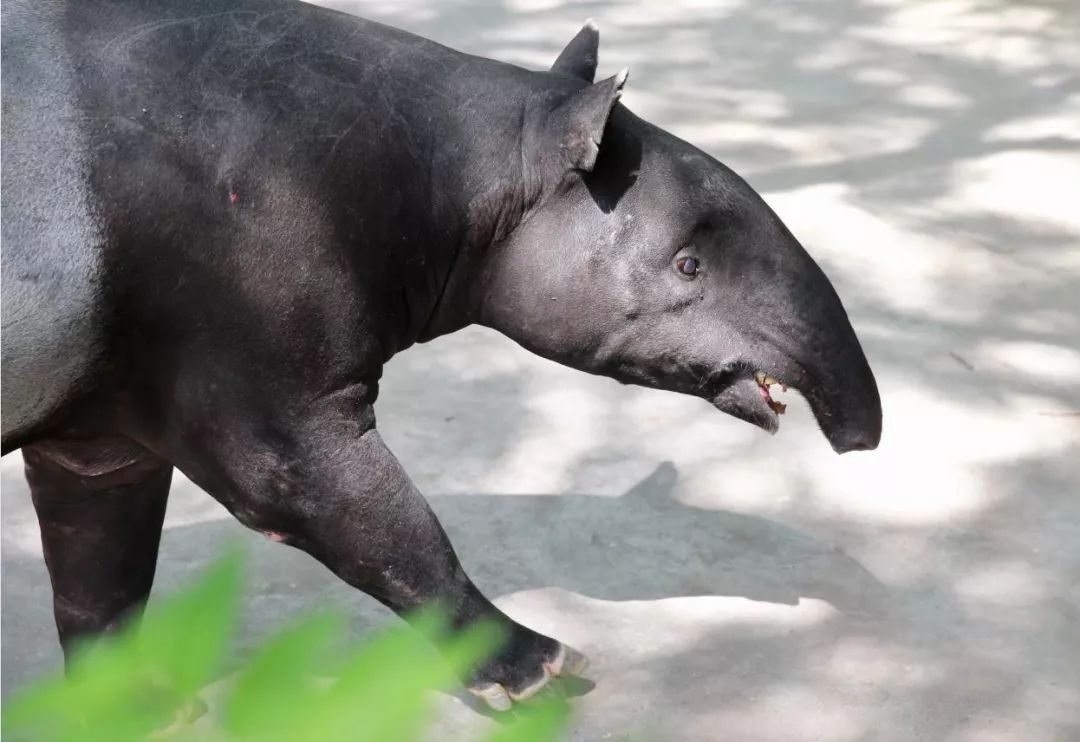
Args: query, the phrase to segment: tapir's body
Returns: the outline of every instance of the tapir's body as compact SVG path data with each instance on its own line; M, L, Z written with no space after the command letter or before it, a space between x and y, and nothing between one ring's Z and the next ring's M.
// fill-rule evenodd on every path
M382 362L432 332L439 320L461 327L464 307L435 315L474 209L483 210L483 194L497 184L479 174L492 164L515 176L508 164L517 137L492 135L493 110L522 103L543 75L457 52L385 26L300 4L227 0L178 6L174 3L35 5L8 10L16 28L5 30L5 159L25 154L4 175L5 269L5 350L14 363L42 351L39 332L49 332L75 366L42 389L41 378L12 373L11 411L4 416L4 440L29 436L76 393L137 378L143 394L175 394L170 383L151 391L146 380L177 376L168 358L204 357L221 385L247 387L258 405L292 391L273 388L317 371L332 379L377 379ZM54 292L63 301L59 316L35 317L33 309L55 306ZM281 374L280 365L300 366L296 374ZM39 46L43 37L57 40L53 48Z
M477 322L497 328L536 352L590 372L705 397L725 411L772 430L776 420L768 389L772 376L803 391L837 451L874 447L880 432L880 407L872 376L835 292L768 207L736 176L692 147L641 121L615 103L626 74L595 84L596 30L586 27L549 72L535 72L460 53L388 27L287 0L210 0L198 3L4 2L3 14L3 450L22 447L43 533L62 641L109 628L142 602L150 587L171 467L177 466L249 526L310 552L346 580L400 611L436 600L463 626L484 615L506 624L510 645L471 679L471 688L499 708L580 664L576 653L503 617L468 581L433 515L376 433L373 408L383 363L406 347Z

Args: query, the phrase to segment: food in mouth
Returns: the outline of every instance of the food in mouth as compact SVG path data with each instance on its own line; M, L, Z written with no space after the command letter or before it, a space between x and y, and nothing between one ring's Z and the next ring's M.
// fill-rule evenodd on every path
M786 410L786 404L773 400L769 388L775 384L780 386L783 391L787 392L787 387L771 376L759 370L755 375L760 394L765 402L775 414L782 415Z

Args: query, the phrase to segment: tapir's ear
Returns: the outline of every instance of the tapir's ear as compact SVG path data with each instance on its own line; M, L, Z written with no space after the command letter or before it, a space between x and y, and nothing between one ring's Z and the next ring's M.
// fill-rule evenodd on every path
M558 162L553 164L561 170L574 169L582 171L591 171L595 165L603 133L610 113L621 94L629 73L627 69L622 69L617 75L585 87L577 91L550 113L546 127L547 146L554 148Z
M578 33L567 45L560 54L552 66L550 71L582 79L588 82L593 83L598 62L599 29L593 20L589 19Z

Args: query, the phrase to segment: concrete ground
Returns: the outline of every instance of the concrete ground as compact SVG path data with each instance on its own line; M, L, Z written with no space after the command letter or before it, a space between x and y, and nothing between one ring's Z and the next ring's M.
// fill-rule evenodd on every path
M794 402L776 439L720 414L701 401L616 385L538 360L494 333L473 329L412 350L390 363L378 415L385 436L436 508L475 580L515 618L587 651L595 688L576 700L573 740L1080 740L1080 67L1080 7L1066 0L667 0L649 3L542 0L385 0L346 7L469 51L535 67L546 66L588 16L602 27L601 75L631 66L625 104L726 161L759 189L834 279L877 373L886 413L883 446L874 453L834 457L800 399ZM157 592L170 590L199 570L226 540L242 540L255 562L245 635L248 642L293 616L331 601L349 606L358 633L389 619L374 601L349 591L306 556L246 532L207 496L178 476L164 536ZM47 581L18 455L3 459L3 693L59 666ZM453 699L445 699L437 740L493 723Z

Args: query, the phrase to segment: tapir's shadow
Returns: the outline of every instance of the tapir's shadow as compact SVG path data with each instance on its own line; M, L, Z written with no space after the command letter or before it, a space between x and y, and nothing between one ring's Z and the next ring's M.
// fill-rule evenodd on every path
M821 598L845 613L878 614L887 606L885 589L867 570L837 548L766 518L686 506L671 497L677 473L667 462L621 497L578 495L510 496L506 495L434 496L429 498L451 538L467 571L489 597L554 586L590 597L609 600L642 600L701 595L734 596L792 605L802 597ZM241 647L248 647L289 619L327 605L345 606L358 634L386 620L388 612L373 600L365 600L312 559L247 531L223 513L210 521L182 524L183 513L170 513L163 539L154 594L169 593L194 578L230 541L246 541L250 574ZM3 602L14 609L3 611L3 682L5 691L59 665L59 649L52 624L49 582L41 558L18 549L14 533L33 531L33 515L24 479L13 474L4 481ZM202 496L190 491L174 493L174 507L199 506Z
M802 597L821 598L846 613L876 613L885 606L885 588L864 567L840 550L793 529L761 517L685 506L671 495L678 475L673 465L665 462L623 496L614 498L582 495L544 496L438 496L429 498L473 579L490 596L555 585L590 597L611 600L642 600L701 595L735 596L793 605Z

